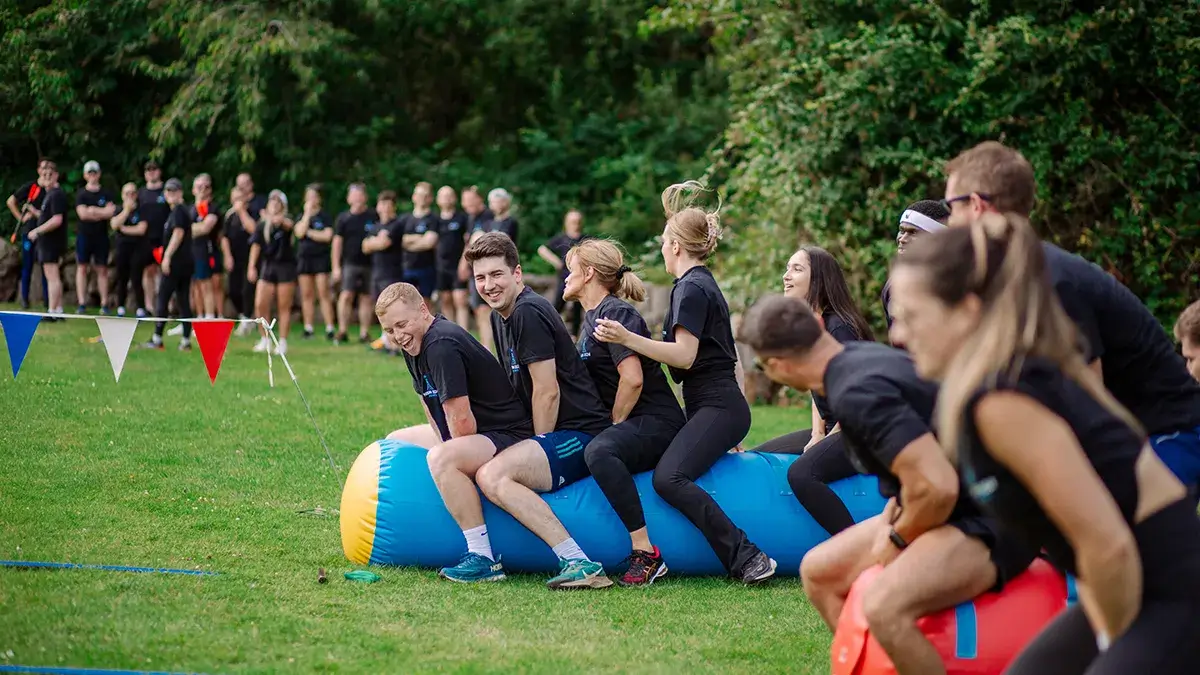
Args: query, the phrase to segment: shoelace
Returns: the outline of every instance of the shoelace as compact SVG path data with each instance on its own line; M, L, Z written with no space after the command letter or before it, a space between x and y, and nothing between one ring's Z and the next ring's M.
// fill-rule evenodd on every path
M627 572L627 576L640 579L645 578L648 567L646 556L644 553L639 552L630 556L630 564Z

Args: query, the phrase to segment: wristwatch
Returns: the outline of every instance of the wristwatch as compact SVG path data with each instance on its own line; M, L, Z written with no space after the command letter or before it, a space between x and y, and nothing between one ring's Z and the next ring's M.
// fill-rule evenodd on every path
M889 539L899 550L903 550L909 545L900 534L892 527L889 532Z

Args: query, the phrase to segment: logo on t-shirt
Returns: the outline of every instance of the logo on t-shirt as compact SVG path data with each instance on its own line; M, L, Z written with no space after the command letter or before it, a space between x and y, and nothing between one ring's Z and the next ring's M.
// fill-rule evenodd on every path
M460 229L461 226L458 220L451 220L447 225L447 229L450 231L456 231Z
M161 194L157 196L157 203L161 204L165 203L165 196Z
M421 234L425 233L427 231L427 227L423 221L416 226L416 233Z
M586 335L581 338L579 345L579 352L581 359L585 361L590 358L590 350L588 347L588 341Z
M316 230L320 230L324 229L325 225L324 220L317 218L312 220L311 228Z
M375 225L374 221L368 220L365 225L365 230L369 233L374 231Z
M99 200L98 204L101 208L102 207L106 205L106 201L104 197L100 197Z
M130 221L131 224L136 224L140 222L140 218L138 214L136 213L135 213L131 216Z
M438 391L431 381L428 375L423 375L423 378L425 386L425 390L422 395L427 398L438 398Z
M508 351L509 351L510 361L510 366L511 372L515 373L519 372L519 366L515 354L514 348L510 347Z

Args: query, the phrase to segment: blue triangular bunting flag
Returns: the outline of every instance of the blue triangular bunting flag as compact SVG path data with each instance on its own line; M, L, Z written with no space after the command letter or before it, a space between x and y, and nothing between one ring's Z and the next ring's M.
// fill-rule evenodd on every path
M14 379L16 378L27 352L41 317L39 315L10 312L0 312L0 325L3 329L5 339L7 346Z

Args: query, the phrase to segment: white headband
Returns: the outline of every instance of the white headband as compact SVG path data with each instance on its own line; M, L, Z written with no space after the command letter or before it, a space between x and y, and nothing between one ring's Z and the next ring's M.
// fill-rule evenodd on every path
M931 218L923 214L913 210L906 210L902 215L900 220L901 224L906 223L913 225L926 232L935 232L945 228L946 226Z

